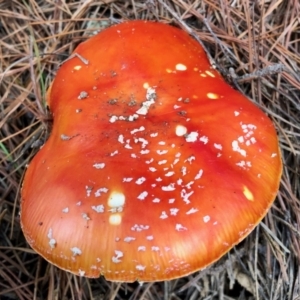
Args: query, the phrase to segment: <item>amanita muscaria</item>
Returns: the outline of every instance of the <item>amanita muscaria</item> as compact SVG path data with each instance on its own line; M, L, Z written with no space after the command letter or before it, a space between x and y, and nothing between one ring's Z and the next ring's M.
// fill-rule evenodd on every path
M268 211L277 193L282 169L281 158L275 129L269 118L243 95L232 88L210 64L202 47L185 32L165 24L140 21L132 21L111 27L82 43L75 50L76 55L61 66L48 92L47 101L54 118L53 128L50 137L29 165L23 182L21 205L21 225L28 243L47 260L57 266L78 275L90 277L104 276L110 281L159 281L180 277L200 269L214 262L251 232Z

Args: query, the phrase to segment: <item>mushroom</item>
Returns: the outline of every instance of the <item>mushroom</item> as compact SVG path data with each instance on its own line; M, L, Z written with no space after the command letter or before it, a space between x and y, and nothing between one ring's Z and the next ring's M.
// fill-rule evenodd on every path
M109 281L161 281L180 277L201 269L214 262L248 235L266 214L276 196L281 175L282 165L276 132L270 119L255 105L239 92L232 88L210 64L202 47L184 31L162 23L131 21L110 27L79 45L70 59L61 66L48 92L47 101L54 118L53 128L49 138L28 166L23 184L21 198L21 225L25 236L31 247L48 261L65 270L81 276L92 277L104 276Z

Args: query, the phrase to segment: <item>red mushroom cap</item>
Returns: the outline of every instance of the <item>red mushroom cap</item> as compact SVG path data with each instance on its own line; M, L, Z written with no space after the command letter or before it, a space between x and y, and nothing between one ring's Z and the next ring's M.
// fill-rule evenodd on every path
M282 166L275 129L269 118L243 95L229 86L215 69L211 67L202 47L186 33L174 27L158 23L134 21L110 27L78 46L74 53L81 55L65 62L59 70L48 94L48 102L54 118L53 130L48 140L29 165L23 184L21 206L21 224L26 238L30 245L48 261L61 268L81 276L94 277L104 275L106 279L114 281L161 281L183 276L211 264L250 233L270 208L278 190Z

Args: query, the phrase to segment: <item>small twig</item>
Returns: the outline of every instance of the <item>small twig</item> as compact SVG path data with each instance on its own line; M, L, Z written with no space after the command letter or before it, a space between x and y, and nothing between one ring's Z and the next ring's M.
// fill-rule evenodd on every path
M75 52L76 53L71 54L70 57L69 57L59 64L61 65L70 60L76 57L82 61L85 65L88 65L89 64L89 60L87 60L87 59L83 57L79 54Z
M283 64L277 63L278 64L271 65L266 67L262 69L257 70L250 74L246 74L242 76L238 77L235 73L233 68L231 68L230 67L229 72L232 78L236 78L236 79L239 83L267 76L283 72L283 71L287 69L285 67Z

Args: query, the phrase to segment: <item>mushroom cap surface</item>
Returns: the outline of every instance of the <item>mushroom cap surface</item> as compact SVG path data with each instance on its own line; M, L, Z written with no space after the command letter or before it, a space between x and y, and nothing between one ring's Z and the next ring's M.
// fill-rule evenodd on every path
M30 246L52 264L80 276L97 277L103 274L108 281L160 281L180 277L201 269L215 261L249 234L265 215L275 199L278 190L282 167L276 132L270 119L255 105L239 92L233 89L210 64L202 47L184 31L162 23L132 21L110 27L79 45L74 52L88 60L86 65L78 56L68 60L60 67L48 93L48 103L54 119L52 131L48 140L32 160L26 172L21 193L21 227Z

